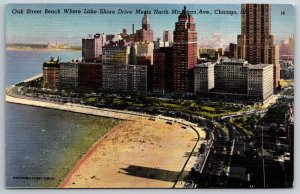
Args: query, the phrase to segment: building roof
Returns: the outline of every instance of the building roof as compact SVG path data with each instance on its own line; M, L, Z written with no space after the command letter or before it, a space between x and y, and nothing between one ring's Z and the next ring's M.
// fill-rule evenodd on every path
M272 66L273 68L273 64L259 64L253 65L249 64L247 65L248 69L263 69L267 67Z
M150 20L149 16L145 13L142 20L142 24L150 24Z
M91 34L89 34L88 37L82 38L82 40L92 40L102 37L106 36L105 35L104 33L97 33L93 35Z
M251 69L255 70L253 69L263 69L268 67L271 66L273 67L273 64L258 64L252 65L254 64L249 64L248 61L247 61L243 59L233 59L225 57L224 57L219 61L221 62L216 64L219 65L238 65L246 67L251 70Z
M178 17L179 18L188 18L189 15L186 10L186 6L184 6L184 8Z
M212 67L216 64L214 63L208 62L206 63L196 64L195 67Z
M43 67L59 67L59 62L60 64L59 58L60 57L56 58L51 57L49 60L49 61L43 63Z
M184 6L184 8L178 17L180 19L189 19L189 20L194 17L189 13L190 12L186 10L186 6Z
M225 57L221 59L222 61L222 63L239 63L248 64L248 61L247 61L243 59L233 59Z
M58 63L53 63L45 62L43 65L43 67L48 67L59 68L60 64Z

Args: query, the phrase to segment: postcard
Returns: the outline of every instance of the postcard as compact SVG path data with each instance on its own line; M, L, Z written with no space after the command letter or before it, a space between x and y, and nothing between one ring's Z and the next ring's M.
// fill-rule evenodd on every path
M173 188L192 189L215 188L292 188L294 184L294 56L295 10L292 4L41 4L6 4L6 117L5 122L6 166L6 188Z

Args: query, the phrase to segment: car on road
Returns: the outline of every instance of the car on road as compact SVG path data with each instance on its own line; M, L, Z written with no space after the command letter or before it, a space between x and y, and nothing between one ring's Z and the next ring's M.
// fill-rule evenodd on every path
M150 117L149 120L154 121L155 121L155 117Z
M174 123L171 121L167 121L166 124L168 124L172 125Z

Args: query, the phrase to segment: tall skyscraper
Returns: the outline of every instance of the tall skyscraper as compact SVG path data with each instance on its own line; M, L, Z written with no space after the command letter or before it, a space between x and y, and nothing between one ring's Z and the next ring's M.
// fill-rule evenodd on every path
M289 55L294 55L294 34L293 34L289 37L288 41L289 51Z
M169 42L169 45L172 45L173 43L173 32L170 30L164 30L163 33L163 42Z
M237 58L237 44L231 43L229 45L229 57L232 58Z
M131 65L135 65L136 63L137 47L135 45L131 45L130 49L129 60L129 64Z
M150 57L151 63L149 64L153 64L153 57L154 43L152 42L136 42L135 44L137 49L136 54L137 57L143 56Z
M169 42L161 41L160 37L159 39L158 37L156 41L153 41L154 45L154 49L158 49L162 47L172 47L173 43L170 44Z
M82 41L82 56L86 61L95 59L99 58L102 54L102 46L104 46L106 41L106 37L104 33L102 34L96 33L93 38L83 38Z
M289 50L290 52L289 45L289 41L287 40L282 40L281 42L280 40L279 49L279 59L282 60L286 60L290 58L289 53L290 53Z
M91 62L86 63L82 62L84 63L79 63L78 72L78 84L79 88L86 89L91 89L95 91L98 91L102 89L102 83L103 77L102 64L100 63L89 63Z
M171 47L161 47L161 48L154 50L153 75L153 92L160 93L167 93L172 92L173 72L173 48Z
M60 63L59 74L60 72L59 79L59 84L60 88L69 89L73 89L78 87L78 75L79 63L82 61L77 60L73 60L70 62L62 62Z
M194 19L187 11L185 6L178 18L178 22L176 22L175 27L174 33L173 52L174 52L173 59L173 91L176 93L182 93L193 92L194 84L193 72L195 64L197 64L197 34L195 26Z
M136 91L147 92L147 65L128 65L128 75L127 79L128 85L128 91L133 92L131 91Z
M43 67L43 87L48 88L55 89L59 87L59 73L60 63L58 59L51 58L48 62L44 62Z
M194 92L197 94L207 94L211 88L212 89L213 89L215 85L214 84L215 79L214 78L214 65L216 65L209 62L208 63L198 64L195 66L194 79Z
M153 32L150 28L150 19L148 15L146 14L144 14L142 21L142 29L136 31L136 36L135 41L138 42L145 42L143 41L153 42Z
M243 4L242 7L243 15L242 13L241 24L242 28L241 35L238 35L237 42L237 52L238 58L246 59L250 64L261 64L259 63L268 64L274 64L274 92L278 86L279 81L280 77L279 56L279 50L278 46L274 44L274 35L271 34L271 4Z
M106 44L103 48L103 58L102 60L103 64L102 68L103 72L103 79L102 86L103 84L103 89L109 91L127 91L127 74L128 66L129 62L130 50L131 47L124 41L119 40L121 41L115 42L111 42L110 44Z

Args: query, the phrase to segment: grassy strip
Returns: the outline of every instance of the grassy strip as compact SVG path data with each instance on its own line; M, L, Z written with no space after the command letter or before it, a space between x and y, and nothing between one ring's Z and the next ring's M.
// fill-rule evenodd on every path
M230 123L236 126L241 129L247 134L248 138L250 138L254 136L254 133L250 130L244 127L241 123L236 123L238 122L233 121L233 119L230 119Z
M90 97L84 100L87 100L85 101L92 102L96 102L97 100L97 98L95 97Z

